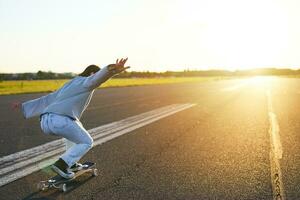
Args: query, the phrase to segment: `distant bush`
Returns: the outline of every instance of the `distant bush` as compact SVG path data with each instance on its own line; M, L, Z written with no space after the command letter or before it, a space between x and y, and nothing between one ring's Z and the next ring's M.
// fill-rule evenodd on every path
M14 73L16 74L10 73L4 74L0 74L0 80L43 80L60 79L70 79L74 77L76 75L73 73L56 73L49 71L50 72L39 71L36 73Z

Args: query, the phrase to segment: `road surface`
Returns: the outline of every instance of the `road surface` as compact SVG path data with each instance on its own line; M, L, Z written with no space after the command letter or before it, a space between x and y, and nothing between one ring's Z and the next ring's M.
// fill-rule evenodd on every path
M39 145L41 155L61 149L58 137L44 135L41 131L37 119L24 120L20 114L12 112L7 105L14 100L24 101L44 94L32 94L0 96L0 125L1 129L0 142L0 162L4 163L0 169L0 180L3 184L0 188L0 199L142 199L300 199L300 111L299 107L300 93L300 79L261 77L256 78L216 81L209 82L116 88L97 90L88 109L83 116L82 122L87 129L93 131L93 137L98 137L96 145L83 159L95 161L100 172L100 176L92 178L84 177L71 185L68 192L64 193L54 190L38 192L35 184L54 174L42 165L42 161L49 162L48 158L33 156L20 161L21 157L26 155ZM46 145L59 142L51 149ZM9 165L4 164L5 159L11 159ZM23 173L29 173L25 177Z

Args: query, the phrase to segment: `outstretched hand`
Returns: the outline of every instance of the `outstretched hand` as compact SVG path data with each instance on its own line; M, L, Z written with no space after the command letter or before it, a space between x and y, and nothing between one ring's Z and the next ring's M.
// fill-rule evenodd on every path
M21 107L21 103L19 102L12 102L11 104L11 108L15 111L19 109Z
M108 70L112 72L118 74L116 73L120 73L124 71L125 71L125 70L130 68L129 66L125 67L125 64L128 59L129 58L123 59L122 57L119 61L119 59L117 59L115 64L111 64L108 66Z

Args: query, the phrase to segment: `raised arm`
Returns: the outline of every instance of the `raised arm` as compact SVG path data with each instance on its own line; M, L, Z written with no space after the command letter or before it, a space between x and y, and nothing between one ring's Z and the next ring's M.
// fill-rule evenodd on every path
M94 74L86 78L86 79L84 82L84 86L90 89L94 89L98 87L103 83L113 76L122 72L131 67L128 67L130 66L125 67L125 64L128 59L129 58L124 59L122 58L121 60L117 59L115 64L111 64L103 68Z

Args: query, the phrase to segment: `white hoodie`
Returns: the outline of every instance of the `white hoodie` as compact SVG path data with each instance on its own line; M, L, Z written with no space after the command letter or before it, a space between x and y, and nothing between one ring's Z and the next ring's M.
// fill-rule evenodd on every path
M22 108L23 114L25 118L29 118L39 116L44 113L54 113L68 116L77 120L79 120L82 114L87 107L90 101L94 91L99 86L114 75L113 73L108 71L107 67L105 67L96 73L90 76L86 77L78 76L63 85L60 89L45 96L32 100L22 103Z

